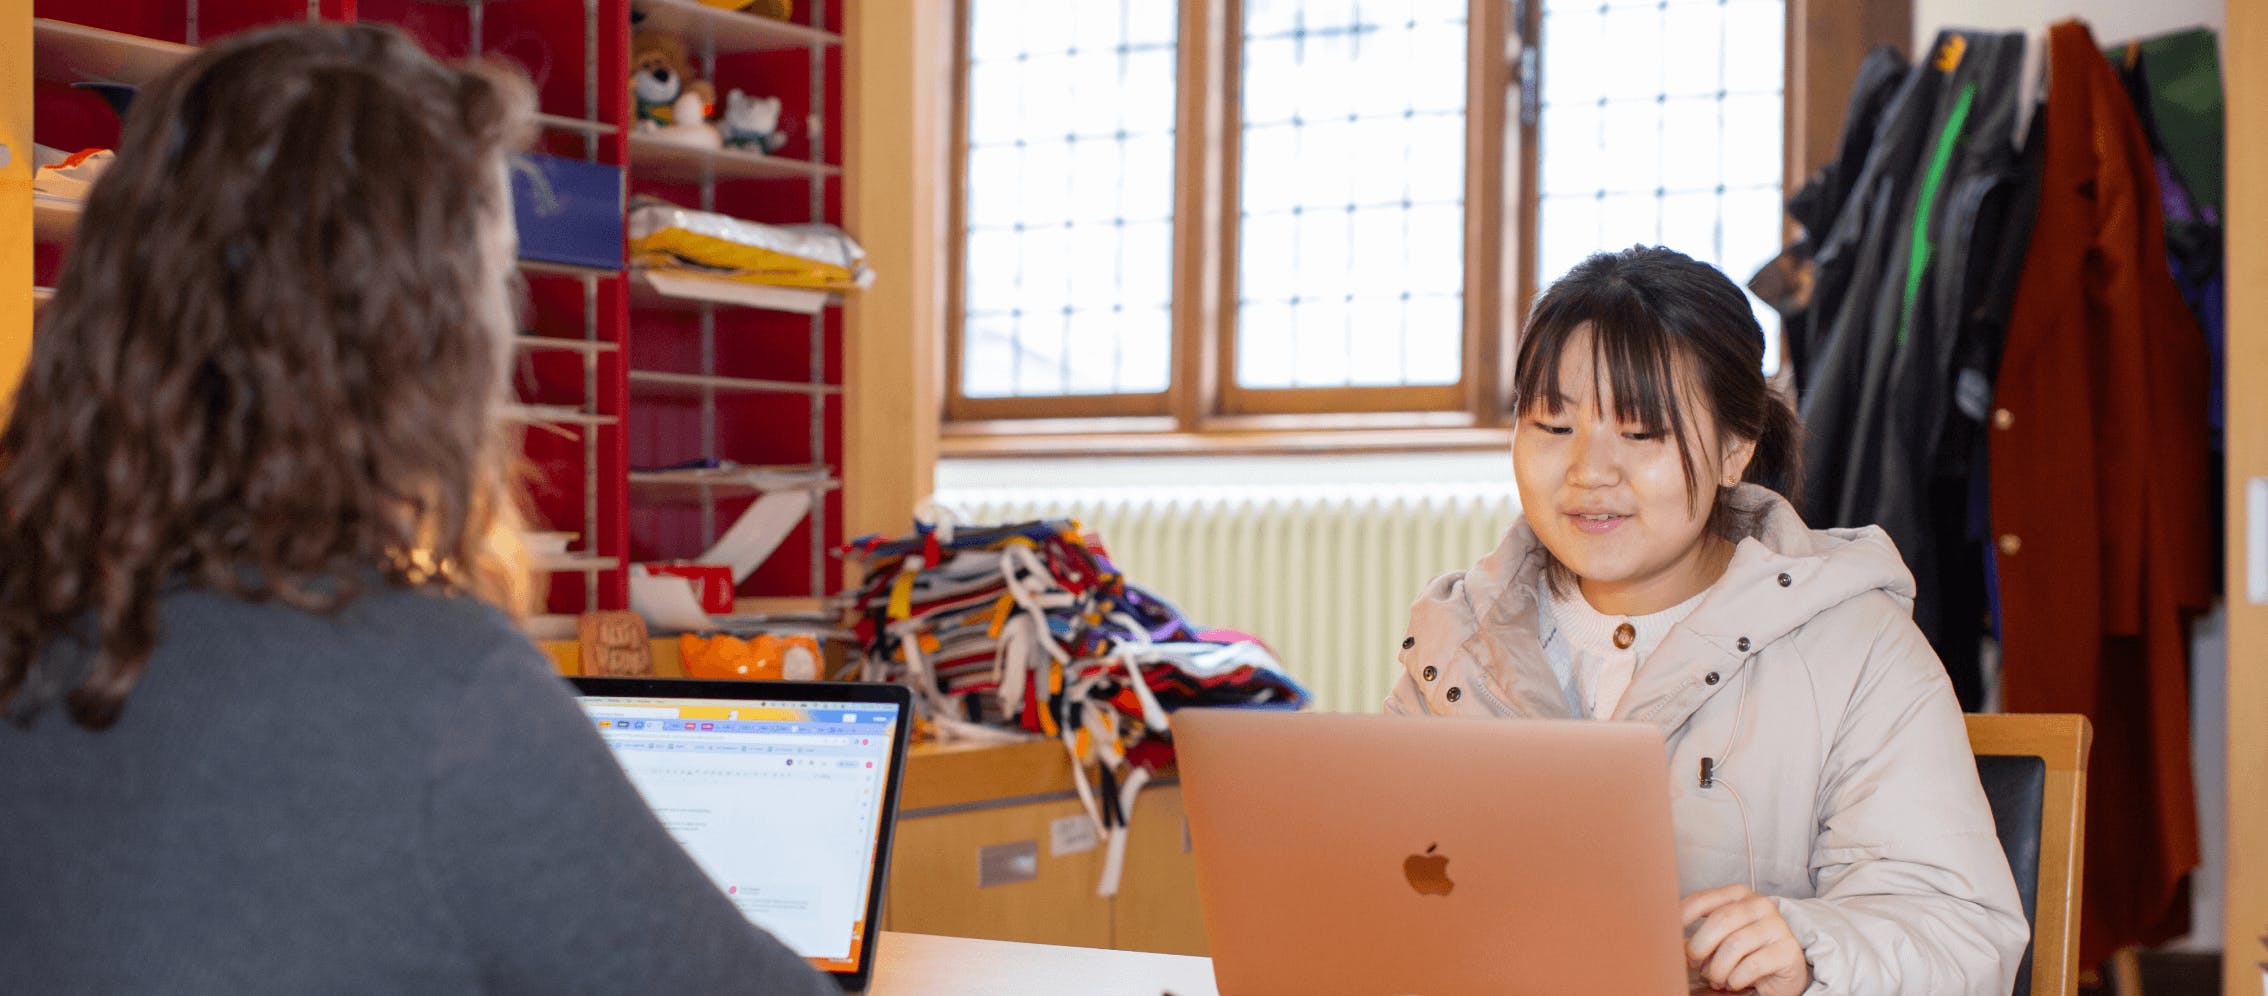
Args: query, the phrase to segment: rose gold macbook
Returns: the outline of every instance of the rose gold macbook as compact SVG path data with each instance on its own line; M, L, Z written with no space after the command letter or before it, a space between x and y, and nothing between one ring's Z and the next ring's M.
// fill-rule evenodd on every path
M1286 994L1687 993L1662 735L1650 724L1583 721L1477 721L1192 709L1174 714L1173 721L1210 946L1221 996Z

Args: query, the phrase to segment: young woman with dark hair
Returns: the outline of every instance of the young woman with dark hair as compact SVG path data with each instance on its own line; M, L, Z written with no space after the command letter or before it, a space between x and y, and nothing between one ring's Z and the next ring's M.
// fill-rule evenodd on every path
M1488 558L1433 582L1413 606L1400 679L1385 708L1404 715L1608 719L1655 723L1667 738L1688 960L1711 985L1765 994L2008 993L2030 935L1945 672L1910 617L1914 580L1880 529L1810 530L1783 495L1799 481L1798 420L1761 374L1763 337L1744 294L1718 270L1668 249L1640 247L1585 259L1536 301L1516 355L1514 465L1523 516Z
M821 994L836 988L742 916L660 826L542 657L508 617L528 589L516 555L515 442L499 420L513 345L513 236L505 169L533 120L528 82L490 69L444 67L392 28L311 23L251 32L217 42L141 92L126 123L116 164L95 184L0 439L0 811L8 824L0 874L0 989L12 992L614 992L666 988Z

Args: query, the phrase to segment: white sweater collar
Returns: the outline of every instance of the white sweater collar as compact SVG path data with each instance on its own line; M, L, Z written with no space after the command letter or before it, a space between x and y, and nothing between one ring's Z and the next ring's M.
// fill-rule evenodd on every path
M1614 615L1598 612L1577 589L1564 597L1552 590L1547 580L1539 583L1543 612L1543 639L1548 643L1554 631L1566 640L1576 656L1594 655L1600 657L1618 653L1631 653L1643 661L1673 627L1692 613L1707 593L1707 589L1670 608L1639 616ZM1626 624L1634 628L1635 638L1628 648L1617 647L1614 641L1615 630Z

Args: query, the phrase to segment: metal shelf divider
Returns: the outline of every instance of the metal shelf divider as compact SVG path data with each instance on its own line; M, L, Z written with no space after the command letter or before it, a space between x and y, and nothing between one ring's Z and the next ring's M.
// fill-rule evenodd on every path
M810 102L810 155L815 163L826 162L827 96L824 64L826 44L823 39L813 38L808 51ZM825 577L826 497L823 493L812 502L806 519L812 537L809 546L809 594L814 597L824 597L831 593ZM825 397L815 393L809 397L808 444L811 464L825 465ZM809 338L809 380L816 386L825 384L825 313L811 315ZM808 179L810 221L825 222L825 175L815 173ZM826 0L811 0L813 24L826 24Z

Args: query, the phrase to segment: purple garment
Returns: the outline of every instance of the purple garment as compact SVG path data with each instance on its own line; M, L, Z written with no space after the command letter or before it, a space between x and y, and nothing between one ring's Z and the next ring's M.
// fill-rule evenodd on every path
M2169 266L2182 297L2199 324L2208 345L2211 368L2208 397L2208 422L2212 446L2217 450L2223 447L2225 420L2225 278L2221 264L2223 251L2221 220L2211 206L2196 203L2168 158L2160 153L2154 160L2167 233Z

